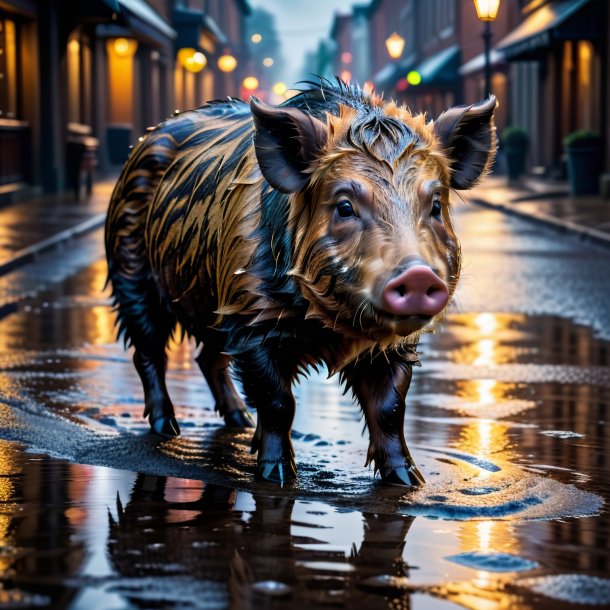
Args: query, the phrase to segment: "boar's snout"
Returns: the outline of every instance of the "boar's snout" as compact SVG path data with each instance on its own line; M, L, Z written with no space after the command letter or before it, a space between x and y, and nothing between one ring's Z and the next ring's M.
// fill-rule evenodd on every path
M441 278L436 275L433 270L422 262L412 264L398 275L388 281L382 292L382 307L386 312L399 316L417 316L432 317L440 313L448 303L449 297L448 288Z

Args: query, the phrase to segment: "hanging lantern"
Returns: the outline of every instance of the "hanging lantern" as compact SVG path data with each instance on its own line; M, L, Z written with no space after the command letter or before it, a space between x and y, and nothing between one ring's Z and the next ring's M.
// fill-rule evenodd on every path
M392 59L397 59L401 57L404 47L405 43L405 39L396 32L392 32L394 33L385 40L386 47L389 55Z

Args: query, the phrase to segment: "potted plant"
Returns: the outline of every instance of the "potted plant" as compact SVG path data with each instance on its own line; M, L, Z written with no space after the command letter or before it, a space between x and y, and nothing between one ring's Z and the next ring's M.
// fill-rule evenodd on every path
M529 138L527 133L523 128L511 126L506 128L502 133L501 138L502 147L504 151L507 163L508 176L509 180L517 180L525 171L525 166L529 143Z
M597 133L587 130L580 130L568 134L564 139L564 147L567 154L567 170L571 193L577 195L596 194L599 190L599 176L601 172L601 138Z

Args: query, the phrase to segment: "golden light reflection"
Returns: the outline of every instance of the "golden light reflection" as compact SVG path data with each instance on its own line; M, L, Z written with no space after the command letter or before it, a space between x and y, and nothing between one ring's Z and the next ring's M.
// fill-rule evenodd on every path
M494 404L497 400L494 390L498 384L497 380L489 379L474 380L474 384L477 395L477 401L481 406Z
M458 534L459 544L461 552L473 552L488 553L495 552L500 553L519 554L521 550L521 546L518 538L515 534L515 529L514 524L508 521L494 520L485 520L483 521L464 521L461 525ZM479 571L481 578L488 578L489 573L486 571Z
M495 360L494 356L495 354L496 342L491 339L481 339L474 346L478 353L478 354L472 363L476 366L490 366L495 364Z
M501 460L509 459L513 456L513 452L508 450L510 446L510 441L508 435L508 426L503 423L488 419L481 419L464 427L460 434L459 441L457 447L461 450L469 454L483 457L501 453ZM486 476L488 471L482 470L480 476Z
M498 328L498 319L494 314L490 313L481 313L474 318L474 322L482 334L486 335L490 335L494 333Z
M8 549L12 546L13 536L13 513L19 508L13 503L15 498L15 490L14 477L22 472L18 461L17 450L16 446L11 443L4 441L0 441L0 501L4 507L0 515L0 547ZM7 554L3 553L0 556L0 573L5 573L11 566L14 560L10 553Z

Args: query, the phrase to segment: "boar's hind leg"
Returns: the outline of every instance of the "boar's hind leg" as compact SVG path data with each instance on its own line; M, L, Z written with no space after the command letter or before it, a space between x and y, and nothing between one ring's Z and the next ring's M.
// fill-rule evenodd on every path
M229 368L231 361L230 356L221 353L206 342L201 352L196 360L210 388L216 403L215 408L224 419L227 426L232 427L253 427L253 423L240 396L235 388L229 373Z
M411 381L412 367L399 353L389 351L384 353L375 353L371 358L365 357L343 370L342 375L348 386L352 388L363 409L370 435L370 442L366 465L373 461L383 480L391 484L408 486L424 484L424 480L409 452L404 436L405 399Z
M167 358L165 351L166 345L175 323L171 315L162 302L153 281L144 272L139 276L134 275L126 277L117 273L112 275L113 293L117 304L120 332L135 347L134 364L142 381L145 397L144 417L148 416L150 425L153 431L163 436L174 437L181 433L174 415L174 409L166 388L165 377Z
M291 389L292 370L283 370L279 365L279 359L274 359L268 350L260 349L240 356L235 362L242 382L248 405L257 409L257 425L252 444L252 453L258 452L258 474L261 478L281 485L296 476L296 468L294 460L294 452L290 437L290 433L295 411L295 402Z

